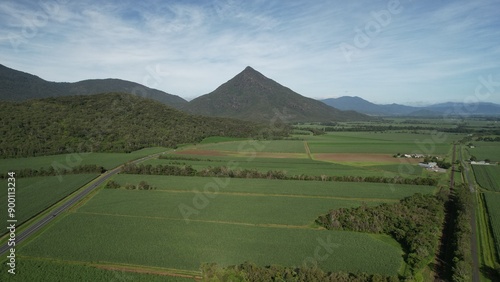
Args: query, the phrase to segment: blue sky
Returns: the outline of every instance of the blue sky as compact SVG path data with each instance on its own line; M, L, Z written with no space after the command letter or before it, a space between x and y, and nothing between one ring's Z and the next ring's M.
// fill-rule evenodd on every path
M377 103L399 103L417 105L448 101L479 101L500 103L500 2L496 0L420 1L401 0L377 1L308 1L304 0L244 1L229 0L207 1L88 1L53 0L33 1L6 0L0 2L0 63L12 68L35 74L47 80L72 82L92 78L119 78L136 82L190 99L210 92L248 66L303 95L314 98L358 96Z

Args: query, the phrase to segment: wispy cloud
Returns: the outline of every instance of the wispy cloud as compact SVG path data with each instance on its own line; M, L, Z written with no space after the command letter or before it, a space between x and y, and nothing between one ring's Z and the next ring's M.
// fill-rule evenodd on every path
M0 63L54 81L75 81L91 78L115 77L134 81L188 98L192 98L209 92L249 65L281 83L306 96L321 98L352 95L383 103L395 102L460 100L474 92L478 76L500 75L500 20L496 13L500 8L500 4L493 0L440 2L426 1L357 1L353 3L342 1L247 1L225 0L203 1L99 1L95 0L77 1L8 1L0 2ZM348 61L339 46L344 43L356 47ZM369 39L362 47L356 45L356 37L361 33ZM383 23L373 15L385 12L391 19ZM161 70L153 82L144 78L150 76L151 70ZM398 13L387 13L393 3L397 3ZM500 95L492 95L490 102L500 102Z

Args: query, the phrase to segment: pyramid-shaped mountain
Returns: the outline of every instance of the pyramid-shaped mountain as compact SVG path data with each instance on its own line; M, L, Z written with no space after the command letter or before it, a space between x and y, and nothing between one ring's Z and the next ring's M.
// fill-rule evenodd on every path
M220 86L215 90L209 94L203 95L191 101L185 109L189 112L197 114L209 116L230 117L239 119L257 121L262 122L271 121L278 111L286 116L285 122L329 121L366 120L370 117L353 111L341 111L326 105L319 101L305 97L278 83L266 77L257 71L250 67L246 67L243 71L230 80Z

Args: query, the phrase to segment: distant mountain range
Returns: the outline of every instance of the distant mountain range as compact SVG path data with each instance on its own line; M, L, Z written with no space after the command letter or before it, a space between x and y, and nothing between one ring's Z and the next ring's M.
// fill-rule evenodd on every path
M138 96L155 100L178 109L187 104L187 101L178 96L172 95L159 90L149 88L140 84L128 81L117 79L92 79L73 83L61 82L51 82L44 80L37 76L9 68L0 64L0 100L13 101L22 101L30 99L53 97L81 95L87 95L101 93L118 92L134 94Z
M328 106L321 102L301 95L267 77L250 67L246 67L243 71L210 93L199 97L189 102L184 109L189 112L208 116L229 117L246 120L259 121L271 121L277 112L284 114L287 122L326 121L370 120L368 116L352 111L342 111Z
M330 106L342 110L352 110L369 115L378 116L430 116L443 116L441 115L458 116L485 115L500 115L500 105L492 103L479 102L475 104L459 103L451 102L436 104L428 106L416 107L397 104L385 104L381 105L372 103L359 97L343 96L343 97L320 100Z

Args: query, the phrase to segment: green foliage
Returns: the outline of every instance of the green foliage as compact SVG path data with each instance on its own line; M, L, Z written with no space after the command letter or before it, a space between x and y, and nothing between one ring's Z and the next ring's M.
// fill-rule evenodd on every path
M194 169L191 165L186 165L179 166L173 165L159 165L153 166L149 164L145 165L127 164L122 168L122 173L131 174L160 175L187 176L214 177L243 178L256 178L267 179L290 180L323 181L350 182L366 182L377 183L400 184L423 185L435 186L438 180L431 178L424 178L420 177L414 178L406 178L396 177L392 178L379 176L380 177L372 176L361 177L355 176L335 176L319 175L321 176L299 175L287 176L286 171L276 170L270 170L266 172L262 172L255 169L232 169L225 166L217 167L209 167L199 170Z
M121 281L154 282L192 282L194 279L141 273L127 272L115 270L107 270L86 264L82 264L43 259L43 260L24 257L16 261L16 274L14 275L7 273L8 267L4 262L0 266L0 281L7 282L42 281Z
M132 216L95 214L88 214L77 211L62 218L53 226L16 251L21 255L33 257L56 258L62 260L86 262L94 262L105 261L109 262L161 267L184 270L198 270L203 262L215 262L222 265L232 265L247 261L252 261L262 266L272 263L293 266L302 266L306 257L314 257L317 248L320 255L328 254L318 240L328 241L336 244L330 255L323 260L317 260L318 267L330 271L343 271L355 273L379 273L385 275L396 275L402 264L401 249L367 234L351 232L340 232L302 228L282 228L262 225L230 223L226 222L192 221L187 224L184 220L170 219L166 216L136 215ZM158 192L116 190L105 189L100 192L121 192L129 195L132 202L138 193L149 194ZM172 205L170 209L176 209L178 205ZM74 244L77 237L79 244Z
M221 267L214 263L205 263L201 266L203 281L241 281L250 282L273 281L280 281L303 282L315 281L348 282L352 281L361 282L371 282L400 281L398 276L386 276L378 274L371 275L364 273L359 274L342 272L325 272L319 268L315 267L285 267L277 265L272 265L263 267L250 262L246 262L241 264L225 267Z
M412 195L416 193L429 194L434 193L435 187L428 186L393 184L353 182L337 182L333 183L324 181L306 181L284 180L279 181L263 179L257 179L219 178L216 183L222 183L219 193L225 192L243 194L304 196L326 197L347 199L358 199L363 201L370 202L381 200L390 200L395 201ZM116 175L113 179L121 183L131 183L135 185L144 180L154 186L159 190L170 191L182 191L191 192L194 187L198 188L203 187L210 181L207 178L199 177L165 176L153 175L143 175L122 174Z
M487 208L489 219L491 224L494 237L496 246L497 254L497 259L500 258L500 194L488 192L485 192L484 196Z
M452 207L451 209L454 213L454 229L451 235L452 237L452 241L453 259L451 263L452 279L454 281L472 281L472 261L471 240L472 232L470 222L474 207L473 202L472 195L466 186L463 184L461 185L456 185L451 200Z
M384 204L374 207L361 206L356 208L340 209L332 210L327 214L318 218L316 222L329 229L338 230L349 230L361 232L382 233L389 234L402 244L407 253L406 262L412 269L414 273L423 268L434 255L438 244L442 222L444 221L444 197L442 193L437 195L424 195L418 194L402 199L398 204Z
M16 177L19 178L29 177L46 176L61 176L71 174L87 174L92 173L101 174L106 171L102 166L92 165L80 165L72 167L64 168L60 168L52 166L45 168L35 169L27 168L16 170ZM9 176L5 174L0 174L0 180L8 177Z
M199 142L209 136L219 136L242 137L258 136L269 137L273 134L288 134L277 130L264 130L255 124L222 118L211 118L189 115L154 101L137 97L132 95L111 93L98 95L49 98L18 103L1 102L2 110L0 114L0 131L4 134L0 146L0 156L4 158L11 157L22 157L79 152L129 152L148 147L175 147L179 144Z
M97 176L94 174L79 174L77 175L52 176L42 177L33 177L16 179L16 217L18 226L40 212L46 209L73 192ZM0 203L7 208L7 189L0 189ZM7 219L7 213L3 211L0 215L0 220L5 223ZM8 230L1 230L0 234L4 234Z
M472 165L474 173L476 180L481 187L491 191L495 191L500 192L500 166L484 165Z

